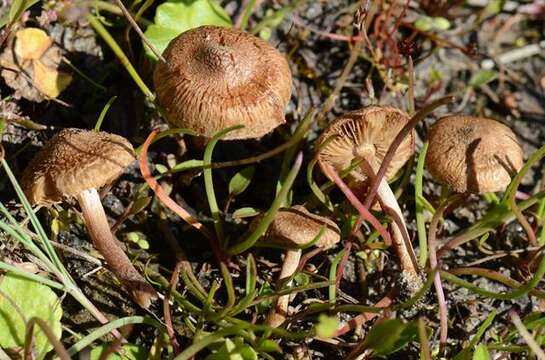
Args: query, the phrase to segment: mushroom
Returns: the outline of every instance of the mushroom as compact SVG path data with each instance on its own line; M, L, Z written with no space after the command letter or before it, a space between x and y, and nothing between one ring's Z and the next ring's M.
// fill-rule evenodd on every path
M313 245L324 250L331 248L337 244L340 240L340 230L336 224L328 218L310 213L307 209L300 205L296 205L288 209L283 209L278 212L269 227L261 244L267 246L272 246L286 248L286 252L280 274L277 283L278 286L282 284L296 272L301 258L302 248L306 245ZM270 311L267 318L267 324L273 327L276 327L283 323L287 316L289 299L289 294L279 296ZM254 221L250 228L255 227L262 218L258 217ZM322 234L314 244L312 242L321 232L323 227L325 229Z
M439 119L431 128L428 135L429 145L426 160L426 167L433 178L460 193L483 193L504 191L511 181L511 176L520 170L524 162L523 158L524 153L513 132L508 127L497 121L485 118L469 116L449 116Z
M50 205L61 201L65 198L75 197L80 205L85 223L94 245L103 256L111 269L130 293L135 301L145 309L149 306L156 293L153 288L134 267L127 256L119 246L110 229L97 189L113 181L123 173L126 167L135 160L133 146L123 137L103 132L75 129L64 129L53 137L34 157L22 174L21 185L30 203L34 205Z
M349 184L352 190L361 195L377 172L387 151L393 140L399 132L408 122L410 118L407 114L396 108L384 106L370 106L362 109L346 113L330 124L318 140L317 160L324 174L328 176L328 165L338 172L350 167L354 161L361 161L360 166L352 170L348 175ZM377 193L377 197L382 209L399 220L392 223L393 241L403 271L413 275L418 273L418 265L411 245L401 209L386 179L381 180ZM413 129L402 142L396 151L395 155L388 167L385 178L391 179L415 152L415 132Z
M216 26L202 26L183 33L170 42L163 55L168 63L158 63L154 75L154 80L158 101L164 110L168 121L176 126L191 129L199 136L209 138L225 128L244 124L244 128L229 132L223 139L236 139L259 138L285 122L284 110L291 96L291 73L287 62L280 52L263 40L245 32Z

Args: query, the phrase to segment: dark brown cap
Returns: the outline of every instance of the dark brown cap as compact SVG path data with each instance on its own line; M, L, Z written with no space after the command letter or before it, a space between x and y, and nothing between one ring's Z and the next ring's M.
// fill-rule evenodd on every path
M209 137L226 128L237 125L244 125L244 128L229 133L223 139L236 139L259 138L285 122L284 112L291 95L291 74L287 61L281 53L265 41L245 32L214 26L202 26L183 33L170 42L163 55L168 63L158 63L154 76L154 82L159 103L164 109L169 122L175 126L192 129L200 136Z
M377 172L385 155L394 139L402 128L407 124L410 118L407 114L396 108L384 106L372 106L346 113L331 123L318 140L317 144L317 159L321 168L326 164L331 166L338 172L348 168L354 159L363 158L372 166L373 170ZM386 174L387 179L391 179L415 152L415 132L413 129L401 143L388 167ZM350 179L354 186L362 185L367 182L367 177L360 167L356 167L350 174Z
M431 128L428 135L429 146L426 159L426 166L431 175L440 182L449 186L455 191L461 193L465 192L482 193L503 191L511 181L511 176L522 168L524 155L515 135L508 127L497 121L485 118L466 116L448 116L437 121Z
M125 168L135 160L133 147L125 138L109 133L70 128L63 130L54 136L34 157L22 174L21 185L29 201L34 205L39 204L44 205L61 201L63 197L70 197L77 196L81 191L92 188L98 189L114 180L124 172Z

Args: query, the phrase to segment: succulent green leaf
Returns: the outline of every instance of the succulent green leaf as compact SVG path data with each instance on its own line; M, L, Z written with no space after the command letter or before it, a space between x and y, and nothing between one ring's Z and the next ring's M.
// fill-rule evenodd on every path
M365 340L366 347L372 349L375 356L383 356L391 354L400 350L406 346L411 341L417 338L417 326L413 323L405 323L399 319L392 319L380 322L373 326L369 332Z
M221 347L213 352L211 355L207 356L205 360L258 360L257 353L251 346L244 343L241 338L236 338L232 339L226 338Z
M277 352L281 353L282 351L280 345L276 342L270 339L260 339L258 342L258 350L266 353Z
M487 347L482 343L480 343L477 347L473 355L472 359L475 360L490 360L490 356Z
M236 210L232 213L233 218L239 219L248 217L252 217L258 215L259 211L254 208L250 207L244 207Z
M255 172L255 166L250 166L241 170L235 174L232 178L229 183L229 194L236 196L240 194L245 191L250 184Z
M445 31L449 29L451 25L448 19L447 19L443 17L435 17L431 20L433 21L433 26L436 30L441 31Z
M427 17L421 17L415 21L414 26L419 30L424 31L428 31L432 30L433 26L433 22L431 18Z
M324 314L320 314L318 318L318 323L315 328L316 332L316 335L322 338L330 338L334 336L337 330L339 323L336 317L328 316Z
M498 75L497 71L493 70L489 70L483 69L484 70L480 70L473 75L469 82L469 86L474 87L483 86L496 79Z

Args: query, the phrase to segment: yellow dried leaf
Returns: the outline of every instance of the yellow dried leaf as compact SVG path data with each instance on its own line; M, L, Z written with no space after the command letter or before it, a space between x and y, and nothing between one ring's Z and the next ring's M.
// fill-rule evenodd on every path
M44 65L39 60L35 60L33 63L33 83L43 94L50 98L56 98L70 83L72 79L71 75L65 73L59 72Z
M16 32L15 52L18 57L24 60L38 60L51 45L52 44L52 40L45 31L37 28L26 28Z

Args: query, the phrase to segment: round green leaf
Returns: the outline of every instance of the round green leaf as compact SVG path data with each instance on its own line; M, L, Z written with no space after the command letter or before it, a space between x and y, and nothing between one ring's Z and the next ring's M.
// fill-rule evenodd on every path
M428 17L421 17L415 21L414 26L418 29L422 31L429 31L433 28L433 24L432 20Z
M16 275L6 274L0 281L0 346L4 348L11 348L24 346L26 326L26 322L34 317L40 318L46 322L58 340L62 333L61 325L62 309L60 305L60 301L57 296L49 287ZM34 331L34 348L37 355L36 359L42 359L48 351L53 348L39 327L35 324Z
M445 31L449 29L451 25L448 19L447 19L443 17L434 17L433 20L433 27L439 31Z
M229 15L218 5L212 0L179 0L175 1L168 1L158 6L155 14L154 23L147 28L145 35L148 39L157 49L162 54L170 41L180 34L188 30L204 25L214 25L227 27L231 27L231 21ZM155 59L157 59L146 45L145 47L147 55Z
M323 338L330 338L334 336L339 326L339 323L336 317L331 317L324 314L320 314L318 318L318 323L315 328L316 335Z

